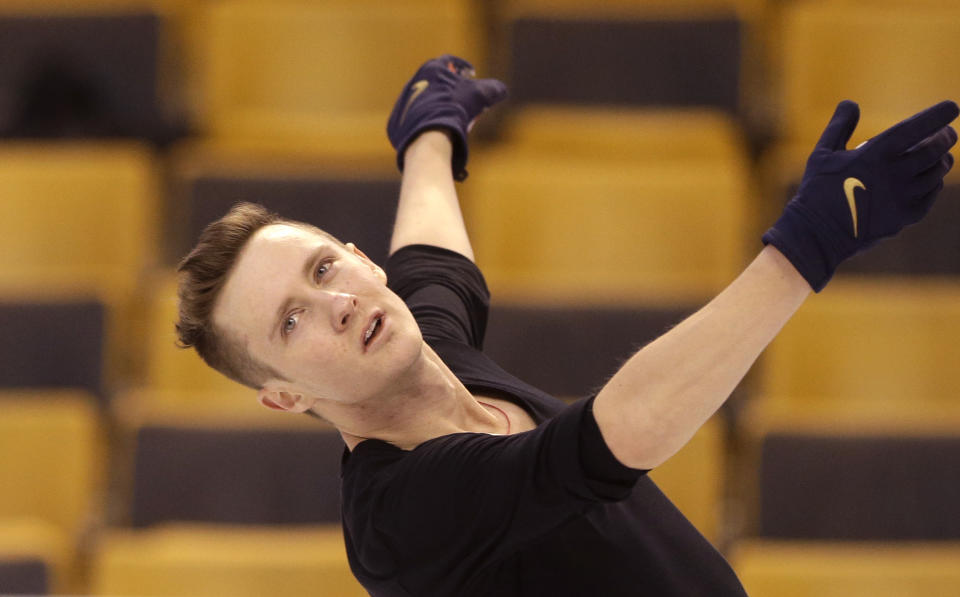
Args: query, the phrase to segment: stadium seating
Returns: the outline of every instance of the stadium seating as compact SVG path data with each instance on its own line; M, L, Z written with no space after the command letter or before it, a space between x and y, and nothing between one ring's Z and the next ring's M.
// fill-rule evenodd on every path
M739 108L742 23L735 13L717 15L712 13L694 18L660 18L653 16L627 16L612 18L558 18L554 10L532 13L516 9L509 19L510 73L508 80L512 101L518 104L539 103L651 106L707 106L733 113Z
M366 594L353 577L348 566L342 534L339 528L171 525L148 530L130 531L113 530L103 535L94 558L92 588L93 595L136 595L144 597L171 597L185 595L193 597L214 597L224 595L235 597L268 597L278 595L305 597L317 595L360 596Z
M164 143L183 133L184 116L175 104L171 88L165 81L170 75L165 67L161 16L146 2L70 2L46 2L8 2L0 5L0 53L6 57L0 75L0 137L134 137Z
M421 62L447 52L471 58L482 72L483 63L478 36L478 20L469 1L420 0L395 4L369 0L330 0L323 2L233 0L207 4L200 16L204 25L201 53L203 58L202 91L205 107L202 117L203 133L229 142L275 146L307 140L316 145L334 145L340 151L389 155L391 151L383 136L386 119L398 91Z
M629 164L601 159L586 160L571 156L535 154L503 148L475 156L470 184L462 189L464 212L477 258L495 295L504 298L582 300L604 303L629 300L658 303L682 301L699 302L728 284L744 265L744 231L747 220L748 181L742 165L731 159L705 162L692 169L682 161L636 161Z
M24 594L39 595L48 593L48 583L47 579L48 573L46 563L41 560L33 558L0 558L0 592L7 594Z
M639 304L615 306L580 304L573 305L509 302L493 298L483 350L503 368L528 383L557 397L583 397L599 389L618 367L638 349L661 335L696 309L692 306L644 306Z
M0 273L0 289L37 288L54 290L74 288L96 291L109 297L129 295L141 270L156 255L158 210L156 181L151 152L138 144L77 142L73 143L11 143L0 145L0 184L4 189L4 200L0 206L0 250L7 259Z
M337 432L313 419L284 417L284 425L268 418L262 421L225 410L196 417L196 411L182 409L159 415L154 411L145 415L130 432L134 434L132 473L127 526L103 530L94 552L91 576L91 592L98 595L231 595L251 597L273 595L359 595L364 594L350 572L339 522L339 465L344 445Z
M718 160L742 159L745 153L743 135L734 120L715 110L699 108L643 109L628 106L618 107L579 106L546 103L528 105L514 109L502 130L498 144L519 151L552 155L560 154L585 159L601 159L615 162L681 160L691 163Z
M933 414L952 407L960 390L960 370L955 366L960 360L956 339L960 322L960 290L954 281L918 280L912 281L835 281L822 293L808 301L778 335L764 354L760 372L758 403L780 403L794 407L797 412L827 404L839 410L862 410L868 416L886 412L899 416L905 403L915 410Z
M960 567L955 566L960 557L960 544L952 542L894 544L871 542L793 542L751 540L738 544L729 558L748 593L753 597L944 597L955 595L960 582Z
M893 123L943 99L960 97L960 79L957 65L941 58L951 52L960 31L960 13L954 4L929 2L913 3L908 11L900 3L824 2L794 2L783 6L777 37L780 55L777 83L782 104L782 134L811 148L837 103L846 98L857 101L861 107L861 122L857 135L868 139Z
M171 202L173 226L168 235L173 253L171 261L177 261L190 250L204 227L225 214L234 203L245 200L260 203L284 217L316 225L346 242L353 242L378 264L386 260L399 189L399 180L393 160L357 159L317 152L246 150L184 146L176 156L175 176L178 192Z
M6 517L0 514L0 595L64 593L80 588L76 583L74 560L76 556L67 535L53 523L38 518L26 517Z
M777 539L880 541L960 541L960 520L956 515L956 505L960 500L960 461L960 432L949 433L842 434L781 431L767 433L761 440L758 537Z
M77 537L97 516L106 471L103 453L105 440L92 395L83 392L67 390L5 390L0 393L0 441L4 457L0 461L0 477L4 491L0 492L0 517L34 517L49 521L70 537Z
M254 425L229 426L229 414L225 413L219 425L187 424L145 424L136 430L130 520L133 527L144 527L161 523L187 521L254 524L326 524L339 522L339 474L343 445L338 433L318 421L310 428L288 428Z
M640 2L633 0L602 0L597 2L586 4L577 0L514 0L500 9L510 16L530 14L557 14L585 19L592 17L655 16L669 16L700 15L714 13L726 14L732 12L749 16L764 8L765 0L647 0Z
M11 302L38 301L42 302L99 300L105 306L104 374L106 386L116 382L130 364L126 361L132 317L130 310L142 270L156 258L159 232L157 186L152 153L142 145L123 142L74 142L70 143L9 143L0 145L0 185L4 190L4 199L0 204L0 254L4 254L4 264L0 271L0 296Z
M105 351L105 307L100 301L90 298L64 296L58 299L32 300L14 300L0 298L0 333L5 340L0 347L0 388L77 388L85 390L105 400L103 373L103 359Z
M84 537L93 530L106 513L104 498L107 472L104 430L92 394L74 390L2 390L0 396L0 488L0 561L9 565L6 571L12 584L4 586L0 578L0 591L4 592L35 587L42 580L45 590L60 592L83 592L80 547Z

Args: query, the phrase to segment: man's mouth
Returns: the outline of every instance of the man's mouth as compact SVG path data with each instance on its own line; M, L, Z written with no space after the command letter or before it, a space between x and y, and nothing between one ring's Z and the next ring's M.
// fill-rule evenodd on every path
M382 328L384 313L377 313L371 320L364 333L363 340L363 344L365 348L373 342Z

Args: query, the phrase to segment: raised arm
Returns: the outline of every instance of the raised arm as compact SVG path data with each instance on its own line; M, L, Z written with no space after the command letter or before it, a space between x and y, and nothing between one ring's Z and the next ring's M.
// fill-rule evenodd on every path
M473 67L464 60L448 54L426 62L408 82L399 96L388 121L388 136L397 153L397 164L403 175L397 214L390 246L390 254L409 244L430 244L461 253L472 260L473 253L463 220L453 180L465 180L468 151L467 135L474 121L483 111L506 96L506 89L502 82L492 79L473 79Z
M954 160L948 152L958 138L949 124L959 113L953 101L940 103L895 126L853 150L845 149L860 114L854 102L841 102L810 158L798 193L788 204L781 217L762 238L767 247L729 287L694 315L631 357L598 394L594 403L594 416L611 451L625 465L642 469L655 468L679 450L726 399L762 351L813 290L822 290L840 262L922 218L929 210Z
M429 244L455 251L473 260L474 256L462 215L451 169L452 144L446 132L432 130L422 134L407 147L398 206L390 247L390 254L409 244Z

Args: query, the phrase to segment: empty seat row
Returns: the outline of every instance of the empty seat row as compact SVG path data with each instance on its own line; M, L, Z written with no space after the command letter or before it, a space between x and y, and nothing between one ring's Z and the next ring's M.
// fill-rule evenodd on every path
M780 7L761 0L632 3L617 1L586 6L566 0L530 0L484 8L469 1L416 0L394 8L373 1L273 2L246 0L194 4L180 0L88 1L81 3L51 2L11 4L0 15L5 55L18 57L0 75L7 98L1 102L0 131L9 136L131 135L166 141L188 131L184 110L188 108L196 130L211 137L276 147L298 139L340 144L343 151L386 153L379 141L385 113L412 69L426 58L448 52L468 56L484 71L509 79L516 105L546 103L615 104L639 106L710 107L754 121L773 118L776 134L812 144L836 101L848 97L863 103L865 130L871 135L887 124L940 99L956 96L958 89L938 58L951 47L959 22L955 8L928 1L906 11L896 2L873 3L867 12L860 2L796 2ZM504 46L487 53L485 39L499 39Z
M960 578L956 564L960 556L960 546L956 543L933 542L902 545L872 542L792 542L755 540L742 542L731 554L731 562L751 597L820 597L825 596L866 597L947 597L955 595Z

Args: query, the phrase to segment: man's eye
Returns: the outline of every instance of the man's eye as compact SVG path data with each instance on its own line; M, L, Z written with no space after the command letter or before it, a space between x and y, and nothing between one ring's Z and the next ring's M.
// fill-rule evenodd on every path
M299 314L292 314L284 320L282 330L284 335L291 333L297 325Z
M329 261L324 261L319 264L316 270L315 275L316 280L320 280L329 270L331 265Z

